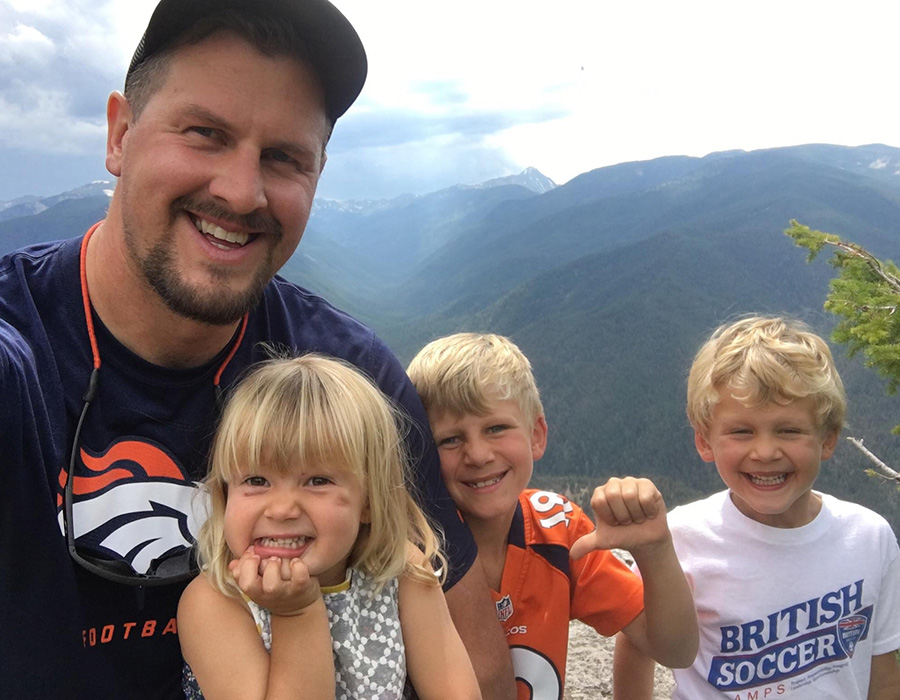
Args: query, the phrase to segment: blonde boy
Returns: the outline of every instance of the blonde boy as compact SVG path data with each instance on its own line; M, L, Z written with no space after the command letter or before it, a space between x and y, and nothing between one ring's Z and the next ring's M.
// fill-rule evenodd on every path
M669 517L675 548L692 586L701 626L701 649L692 667L674 672L677 687L673 698L684 700L760 700L779 698L786 700L899 700L900 674L893 652L900 646L900 555L895 535L882 517L864 508L812 490L821 462L832 456L843 423L846 404L843 387L827 344L799 323L777 318L751 317L717 329L696 355L688 381L687 413L695 432L696 449L703 460L714 463L727 489L708 498L673 510ZM652 668L626 639L617 639L615 679L640 687ZM650 700L652 683L628 698Z
M689 588L675 556L667 526L663 498L648 479L615 479L595 491L592 505L597 517L597 529L581 509L559 494L527 488L535 461L541 458L547 445L547 425L529 361L509 339L491 334L460 333L434 341L420 351L407 370L426 408L438 448L444 481L477 542L481 562L494 595L498 617L504 627L516 672L519 698L557 700L562 697L570 619L581 619L606 636L621 631L639 648L665 665L688 666L696 653L697 625ZM606 549L617 547L629 549L644 570L644 584Z

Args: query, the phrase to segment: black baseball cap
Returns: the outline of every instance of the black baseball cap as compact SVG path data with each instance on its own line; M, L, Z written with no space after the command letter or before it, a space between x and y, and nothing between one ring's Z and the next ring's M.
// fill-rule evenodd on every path
M325 97L327 115L333 122L347 111L362 90L367 75L367 60L364 48L358 34L343 14L327 0L161 0L154 11L146 30L135 52L126 75L126 82L136 67L190 29L201 19L227 11L234 11L251 16L268 15L290 27L307 52L311 63L320 78Z

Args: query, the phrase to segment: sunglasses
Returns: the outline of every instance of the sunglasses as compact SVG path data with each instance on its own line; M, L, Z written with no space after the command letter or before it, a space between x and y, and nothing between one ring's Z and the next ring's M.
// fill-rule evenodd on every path
M100 558L79 551L75 538L73 519L74 485L76 463L83 424L91 404L96 398L99 385L100 355L94 328L86 274L86 253L88 243L97 226L87 232L81 243L80 268L82 298L93 359L93 367L86 392L83 398L84 403L76 428L69 459L69 469L64 490L63 519L67 546L71 559L82 568L106 580L120 584L139 587L149 587L169 585L190 580L200 572L195 547L182 547L153 560L145 573L140 573L124 560ZM248 324L248 314L245 314L234 345L215 375L213 382L217 407L220 411L224 399L220 383L221 376L240 345Z
M82 568L106 580L123 585L149 587L169 585L190 580L200 572L194 547L183 547L152 561L146 573L137 572L127 561L98 558L79 551L75 539L73 512L73 503L74 479L78 450L82 429L89 407L96 397L99 384L99 368L95 367L92 371L88 388L84 396L84 404L77 424L69 459L69 468L64 493L63 516L67 546L71 559Z

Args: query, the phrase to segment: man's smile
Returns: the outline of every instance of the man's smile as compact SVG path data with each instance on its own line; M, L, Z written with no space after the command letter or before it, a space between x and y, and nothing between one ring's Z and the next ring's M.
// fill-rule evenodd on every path
M199 231L220 241L224 241L228 243L235 244L240 247L246 245L251 238L251 234L227 230L195 215L190 215L192 222ZM217 246L225 250L231 249L231 246L227 246L212 242Z

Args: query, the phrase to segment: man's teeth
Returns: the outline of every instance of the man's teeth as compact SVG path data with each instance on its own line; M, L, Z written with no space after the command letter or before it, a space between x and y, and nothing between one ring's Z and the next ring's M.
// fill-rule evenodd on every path
M217 239L237 244L241 246L245 245L249 239L249 234L237 232L228 231L214 224L199 218L194 218L194 222L198 229L203 233L212 236Z
M787 479L787 475L783 473L782 474L767 476L748 475L748 476L752 483L763 486L773 486L782 483Z
M305 537L297 537L293 538L260 538L260 544L269 547L296 548L305 545L309 538Z
M499 482L503 477L502 475L496 477L489 480L477 482L470 482L468 485L473 488L477 489L492 485Z

